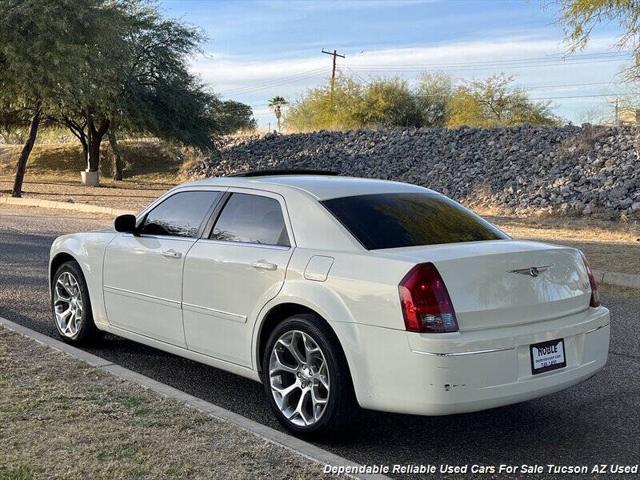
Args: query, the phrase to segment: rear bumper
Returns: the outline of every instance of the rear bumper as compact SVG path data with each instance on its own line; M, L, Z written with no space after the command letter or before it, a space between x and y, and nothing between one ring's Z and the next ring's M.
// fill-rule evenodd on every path
M607 360L610 330L608 309L601 307L578 314L535 324L479 331L429 335L358 325L356 335L359 346L348 357L358 401L363 408L392 412L427 415L443 415L475 411L526 401L564 389L588 379L604 366ZM564 338L567 367L535 375L531 372L530 344Z

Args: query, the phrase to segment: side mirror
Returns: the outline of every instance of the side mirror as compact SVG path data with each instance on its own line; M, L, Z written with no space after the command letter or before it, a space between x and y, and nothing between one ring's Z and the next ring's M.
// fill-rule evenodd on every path
M125 214L116 217L114 221L114 227L117 232L136 234L136 219L135 215L129 214Z

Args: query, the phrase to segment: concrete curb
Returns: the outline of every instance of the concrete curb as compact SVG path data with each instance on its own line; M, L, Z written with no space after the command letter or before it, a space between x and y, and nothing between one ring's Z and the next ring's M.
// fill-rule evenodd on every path
M254 421L214 404L188 394L163 383L157 381L63 342L28 328L4 318L0 316L0 325L9 330L34 340L39 343L69 355L94 367L130 382L137 384L163 396L175 400L218 419L228 422L264 440L293 452L321 465L343 466L356 468L360 465L293 436ZM351 478L356 478L376 480L390 480L385 475L345 475Z
M593 272L597 282L599 283L630 288L640 289L640 275L629 274L596 270L593 271Z
M0 197L0 204L4 204L22 206L28 206L55 209L59 209L83 212L88 213L96 213L117 216L123 214L135 213L136 212L131 210L117 209L89 204L54 201L42 199L19 198L7 197Z

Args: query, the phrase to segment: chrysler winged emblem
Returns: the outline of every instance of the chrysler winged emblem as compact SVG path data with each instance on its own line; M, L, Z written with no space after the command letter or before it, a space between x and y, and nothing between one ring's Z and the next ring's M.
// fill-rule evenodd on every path
M511 270L507 272L511 273L515 273L519 274L528 275L532 277L538 277L540 273L541 273L549 269L553 265L544 265L542 266L535 266L519 269Z

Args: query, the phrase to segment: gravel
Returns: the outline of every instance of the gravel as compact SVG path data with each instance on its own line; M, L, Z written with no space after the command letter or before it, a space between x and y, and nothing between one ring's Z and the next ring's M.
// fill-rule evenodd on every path
M305 134L253 136L225 139L219 154L192 166L186 174L191 178L225 175L249 170L281 168L303 168L333 170L349 175L397 180L422 185L444 193L472 207L496 208L500 212L519 215L552 214L596 216L604 218L640 218L640 163L638 159L638 129L631 127L585 126L546 127L526 126L507 128L414 129L408 128L338 132L323 131Z

